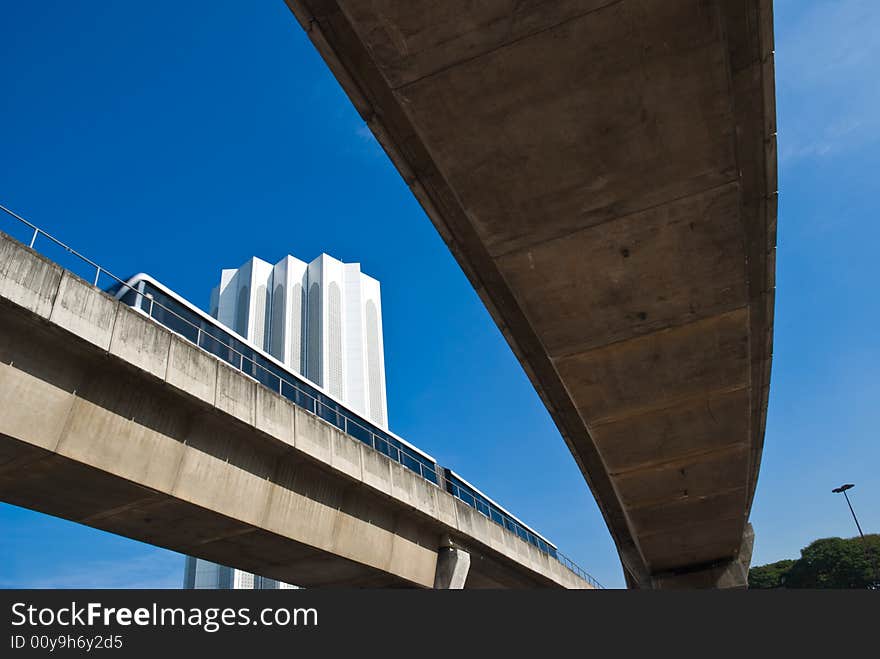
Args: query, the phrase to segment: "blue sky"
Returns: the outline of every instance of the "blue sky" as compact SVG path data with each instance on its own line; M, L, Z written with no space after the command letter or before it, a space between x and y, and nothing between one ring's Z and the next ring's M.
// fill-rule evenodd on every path
M121 276L145 270L203 307L222 267L235 267L254 254L273 261L289 252L308 261L322 251L355 262L382 282L390 422L392 429L461 473L548 537L609 587L624 585L619 563L598 509L549 417L493 322L428 220L282 2L109 2L0 3L0 80L0 200ZM845 481L858 484L851 497L865 532L880 528L880 487L877 482L880 374L876 199L880 166L880 94L875 65L880 59L880 4L872 0L776 0L776 55L780 190L776 323L772 388L763 463L751 519L756 529L755 565L792 556L814 538L855 533L845 502L829 490ZM174 553L0 503L0 586L179 587L183 558Z

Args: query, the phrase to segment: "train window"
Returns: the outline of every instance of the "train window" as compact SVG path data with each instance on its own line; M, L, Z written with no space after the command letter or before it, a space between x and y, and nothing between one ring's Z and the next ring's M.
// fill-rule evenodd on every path
M251 377L255 377L257 370L255 362L251 359L249 354L245 353L241 358L241 371L250 376Z
M256 356L254 361L255 365L255 379L269 389L277 393L280 389L280 379L273 371L267 361L260 356Z
M364 443L371 446L372 444L372 433L366 428L360 424L352 421L349 421L347 428L348 434L354 437Z
M405 452L401 452L401 463L406 467L417 474L420 474L420 462L407 453Z
M286 379L290 377L274 364L266 359L261 359L261 365L265 367L270 375L270 384L268 386L277 393L279 393L281 389L281 383Z
M335 405L331 407L323 403L318 405L318 416L329 422L335 426L343 430L345 429L345 420L341 414L337 410Z
M435 484L435 485L439 485L438 478L436 472L433 468L423 465L422 475L428 480Z
M152 308L151 316L160 323L180 335L195 343L197 336L198 330L178 315L177 311L169 308L168 300L163 298L156 300Z
M217 339L206 333L201 336L200 347L206 351L226 361L231 364L233 354L231 350L225 346Z
M287 381L282 382L281 392L283 396L298 406L310 411L314 411L314 399L313 399Z
M375 436L376 445L375 448L380 452L395 461L399 461L399 454L398 449L391 445L389 441L383 437Z
M138 294L134 289L129 288L122 296L120 299L123 303L133 307L136 306Z

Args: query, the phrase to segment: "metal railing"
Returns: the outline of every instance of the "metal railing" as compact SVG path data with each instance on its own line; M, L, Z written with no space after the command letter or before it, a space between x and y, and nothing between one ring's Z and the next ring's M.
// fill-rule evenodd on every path
M561 564L587 582L596 589L604 589L604 586L596 579L564 554L557 550L556 557Z
M524 538L520 530L528 536L535 536L527 529L478 495L463 488L447 480L447 490L450 494L478 512L491 521L505 528L533 546L537 545L529 539ZM598 580L557 549L548 546L544 548L538 546L538 549L559 561L564 566L595 588L600 589L604 588ZM492 517L492 511L502 518L502 523ZM516 528L511 529L507 524L508 520Z
M109 271L27 220L4 206L0 205L1 210L21 222L33 231L28 247L34 250L37 238L42 235L69 253L96 270L92 284L97 287L102 274L149 302L148 309L144 310L143 305L139 304L138 309L154 320L167 327L163 322L154 316L156 307L171 315L196 332L195 338L178 333L205 351L223 359L245 375L255 379L247 372L246 363L252 372L257 369L278 381L277 387L270 387L263 381L257 381L290 400L284 391L285 384L299 395L311 401L310 406L294 401L299 406L327 421L374 449L435 484L440 482L435 470L425 465L406 449L395 446L382 437L377 435L369 428L324 403L293 381L282 377L260 364L231 345L206 331L169 307L158 302L150 295L143 293ZM219 345L225 350L234 355L235 359L225 358L204 345L209 340ZM419 466L416 468L403 459L404 454ZM354 433L354 429L369 436L369 441ZM333 422L328 416L341 418L342 422Z
M301 408L317 416L436 485L440 483L436 470L424 464L413 452L402 446L397 446L340 410L324 403L295 380L283 377L223 340L187 319L166 305L159 302L151 295L122 282L131 291L139 298L134 308L193 343L206 352L225 361L245 375L289 400ZM170 327L165 320L156 316L156 307L182 322L189 331L195 330L195 337L189 336L178 328ZM144 300L148 308L144 310Z
M32 230L28 247L39 252L35 246L38 237L42 235L53 243L96 270L92 285L97 287L102 274L138 296L138 305L134 308L164 327L170 329L208 353L223 360L260 384L276 391L281 395L303 409L332 424L344 432L435 485L440 487L440 476L435 469L427 466L404 447L396 446L367 427L339 411L327 405L294 381L282 377L165 305L158 302L149 294L139 290L90 259L1 204L0 209ZM484 502L485 513L477 503L478 498L453 483L447 481L449 493L494 522L488 502ZM556 549L552 555L549 551L543 551L557 559L561 564L596 588L604 588L595 578L562 553ZM170 327L154 315L156 307L196 331L194 339ZM279 382L277 388L272 387L252 374L258 370ZM202 343L209 340L217 344L235 358L223 356ZM528 535L534 535L511 518L510 522ZM296 393L294 399L285 392L285 385ZM148 301L148 310L143 310L143 300ZM303 399L311 401L310 405L301 404ZM246 361L253 373L247 373ZM470 504L464 494L474 501Z

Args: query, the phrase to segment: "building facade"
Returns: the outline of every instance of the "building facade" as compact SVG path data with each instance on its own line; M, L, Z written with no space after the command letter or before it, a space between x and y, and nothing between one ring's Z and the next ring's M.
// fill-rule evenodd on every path
M380 283L362 272L358 263L344 263L323 253L309 264L289 255L274 265L255 257L236 269L223 269L220 282L211 295L210 313L221 322L280 361L292 370L318 385L350 409L382 428L388 429Z
M215 318L257 347L272 355L289 369L318 385L344 405L379 427L388 429L380 283L362 272L358 263L344 263L323 253L309 264L289 255L274 265L253 256L239 268L222 270L219 284L211 293L209 313ZM186 557L184 589L266 589L297 588L292 585L193 557Z
M233 568L216 564L205 560L187 556L185 565L184 584L184 589L254 589L261 590L284 589L296 589L296 586Z

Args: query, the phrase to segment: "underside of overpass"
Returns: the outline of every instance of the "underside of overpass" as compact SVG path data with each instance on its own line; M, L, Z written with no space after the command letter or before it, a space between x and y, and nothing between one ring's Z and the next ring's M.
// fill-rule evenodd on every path
M412 190L488 308L550 412L594 494L616 544L630 587L743 585L751 547L749 515L759 469L769 392L775 276L776 160L772 0L287 0L288 5Z

